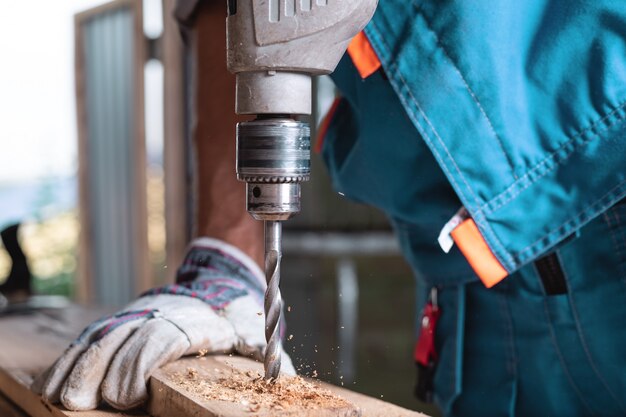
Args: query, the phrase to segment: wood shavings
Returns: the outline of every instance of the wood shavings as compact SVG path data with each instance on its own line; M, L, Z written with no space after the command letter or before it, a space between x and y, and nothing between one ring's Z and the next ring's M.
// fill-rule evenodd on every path
M294 412L299 410L334 409L352 408L354 406L342 398L321 387L317 382L310 382L298 376L294 377L282 376L277 381L269 382L263 379L261 375L251 371L243 372L233 368L230 372L222 372L220 376L213 380L202 376L194 368L187 368L185 373L176 373L170 376L172 382L180 388L199 398L210 401L223 401L241 404L246 411L253 413L264 410L271 412L285 411Z
M187 373L187 378L192 379L196 378L198 375L198 373L196 369L189 367L188 367L186 371Z

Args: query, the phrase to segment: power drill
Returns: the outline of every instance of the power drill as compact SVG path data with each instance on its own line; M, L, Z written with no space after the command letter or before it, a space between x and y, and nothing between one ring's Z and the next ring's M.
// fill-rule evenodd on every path
M264 307L267 346L264 363L266 380L278 378L281 361L281 342L279 333L282 310L282 301L279 288L281 255L282 223L300 212L301 183L310 178L310 129L308 124L294 119L294 115L311 115L312 76L332 73L352 38L362 30L374 13L378 0L228 0L227 35L227 64L229 71L236 75L236 114L257 115L255 120L237 124L237 178L247 184L247 210L254 218L265 222L265 269L267 284Z

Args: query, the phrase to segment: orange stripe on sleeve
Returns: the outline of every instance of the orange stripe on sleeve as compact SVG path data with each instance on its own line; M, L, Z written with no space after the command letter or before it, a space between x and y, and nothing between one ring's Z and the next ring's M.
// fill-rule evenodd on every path
M508 273L493 254L480 232L473 219L467 219L451 232L451 236L475 272L487 288L491 288L506 277Z
M381 63L364 32L362 31L356 35L348 46L347 51L355 66L362 78L365 79L374 73L381 67Z

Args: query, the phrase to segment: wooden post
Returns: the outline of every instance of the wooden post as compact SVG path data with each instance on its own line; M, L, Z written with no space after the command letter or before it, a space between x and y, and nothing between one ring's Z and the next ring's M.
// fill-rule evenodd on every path
M163 0L163 9L164 29L162 37L163 52L162 59L164 70L164 146L163 150L165 197L166 243L166 263L169 271L167 275L171 277L177 267L182 261L190 238L191 186L188 176L189 162L189 153L185 120L185 109L187 104L185 100L184 48L178 26L173 14L175 0Z
M112 294L108 299L115 299L113 303L122 304L151 287L147 239L146 180L146 160L144 114L144 68L146 53L143 25L142 2L134 0L116 0L75 15L75 65L79 168L79 216L81 227L79 242L79 261L77 285L77 299L83 302L98 300L104 302L103 288L128 285L133 288L121 297ZM130 66L132 73L132 91L128 92L131 101L130 142L128 149L132 159L127 173L123 163L118 167L114 161L105 172L94 173L90 168L98 156L90 147L94 145L90 137L92 131L100 132L100 139L116 140L125 126L110 126L110 120L102 119L107 110L115 107L111 103L90 109L89 104L99 99L95 86L105 83L104 79L88 79L87 62L85 39L85 28L93 21L120 10L130 10L132 17L132 57L115 63ZM95 253L96 247L94 243L103 233L94 230L95 213L98 208L92 205L104 205L102 201L95 203L91 199L94 188L94 181L101 179L108 180L107 175L114 177L127 175L132 196L128 198L131 205L128 211L121 207L118 214L107 211L111 222L116 222L116 214L121 219L126 219L131 229L128 239L118 238L106 244L109 251L122 250L126 244L132 254L132 276L95 277L95 264L99 260ZM98 66L92 62L92 66L98 70L100 75L107 74L104 66L113 65L105 60ZM118 268L121 275L128 271L121 264ZM113 40L107 38L105 43L111 48ZM118 33L114 32L114 39L119 47ZM98 286L95 279L108 281ZM122 86L109 84L103 89L109 88ZM118 155L121 162L125 155ZM101 120L96 127L95 120ZM123 194L121 199L129 197ZM114 82L125 82L115 79ZM107 51L113 53L115 49Z

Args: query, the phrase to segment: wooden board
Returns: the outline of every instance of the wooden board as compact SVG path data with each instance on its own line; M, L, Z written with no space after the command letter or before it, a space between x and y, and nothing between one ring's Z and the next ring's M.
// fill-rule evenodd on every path
M29 388L35 376L50 366L87 324L106 313L102 309L86 309L75 306L64 310L58 310L20 316L0 317L0 391L13 405L18 407L31 417L121 417L125 416L148 417L145 413L123 413L111 410L100 410L81 412L73 412L65 410L58 405L49 404L34 393Z
M0 416L7 417L28 417L23 411L16 406L9 400L4 396L0 394Z
M40 397L31 391L29 387L33 379L33 375L29 373L25 373L17 371L7 371L0 368L0 391L29 416L34 417L123 417L127 416L140 417L148 417L146 414L140 411L136 413L125 413L113 410L96 410L80 412L67 411L59 405L54 405L46 402Z
M275 410L261 409L252 413L244 404L216 400L208 401L196 396L180 387L172 376L186 372L190 368L196 370L201 377L211 380L216 381L233 368L243 372L250 371L261 374L263 370L262 364L242 357L234 356L207 356L202 358L185 358L165 366L153 375L150 386L151 398L148 409L153 417L179 416L186 415L197 417L219 417L223 416L234 417L244 416L248 417L283 416L308 416L323 417L328 416L399 417L403 416L426 417L422 414L412 411L357 393L329 384L320 382L321 386L338 396L357 406L358 412L351 408L332 410L310 410L306 412L299 410L296 415L288 410L281 412Z
M263 372L262 364L245 358L234 356L207 356L202 358L184 358L164 367L153 376L151 383L151 399L149 407L150 414L156 417L164 417L176 415L191 415L201 417L209 417L230 416L235 417L252 416L265 417L274 416L279 417L305 415L313 415L317 417L362 417L361 410L352 404L346 404L339 407L317 408L306 412L302 410L286 409L279 410L267 408L261 408L252 412L245 401L232 401L206 400L185 389L176 383L176 379L192 370L197 374L197 379L214 382L218 385L220 379L226 377L234 370L240 372L251 372L255 375ZM324 388L333 390L333 386L322 384Z
M47 403L29 389L32 379L51 364L85 326L106 313L102 310L73 307L53 312L0 318L0 392L10 402L32 417L121 417L125 416L148 417L144 412L126 413L110 410L99 410L83 412L70 412L57 405ZM203 358L187 357L170 364L155 372L150 382L151 398L149 404L150 413L155 417L192 417L286 416L294 414L284 413L251 412L234 403L214 400L210 402L194 397L172 381L172 376L191 368L197 370L204 377L215 380L223 375L223 370L235 368L244 372L249 370L261 373L262 364L237 356L208 356ZM308 413L299 412L297 416L330 416L353 417L396 416L419 417L424 415L360 394L328 384L321 385L360 408L360 413L351 408L333 410L325 413L315 409ZM0 411L4 410L0 401Z

